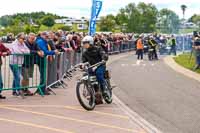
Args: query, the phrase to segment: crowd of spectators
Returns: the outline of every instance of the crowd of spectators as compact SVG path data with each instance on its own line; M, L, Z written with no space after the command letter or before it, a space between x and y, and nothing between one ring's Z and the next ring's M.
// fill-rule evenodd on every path
M76 64L81 62L81 53L82 49L81 44L81 40L88 34L84 33L68 32L60 30L56 32L50 31L44 31L37 34L31 33L27 34L21 33L18 34L15 39L12 43L11 47L7 48L3 43L2 38L0 41L0 58L5 56L10 55L9 65L13 75L13 85L12 83L13 91L12 95L16 96L23 95L32 96L33 94L28 88L29 82L29 78L33 78L34 69L34 65L38 66L40 74L40 82L41 92L39 89L35 92L41 95L41 93L48 95L50 94L47 88L46 84L48 85L52 82L49 77L55 76L57 81L59 79L59 75L51 75L51 70L53 69L48 69L49 78L47 75L47 82L45 84L46 79L45 72L45 61L47 57L48 63L47 67L50 68L53 66L54 56L58 55L62 52L70 53L74 56L69 57L72 66L76 65ZM140 34L140 35L132 33L99 33L94 35L94 45L99 46L103 48L105 52L109 53L114 52L121 52L125 49L129 49L132 48L136 49L136 54L138 54L138 59L143 59L143 53L148 53L149 60L158 59L157 51L159 50L160 53L168 51L169 54L174 53L176 56L176 39L174 35L159 35L154 33L150 34ZM3 88L2 76L0 72L0 93ZM0 59L0 69L3 62ZM58 63L55 67L59 68L60 64ZM4 96L0 95L0 98L5 98ZM24 89L18 89L22 87Z
M28 89L29 83L29 78L33 78L34 72L34 66L37 65L39 69L40 75L40 84L41 90L37 89L36 93L40 94L48 95L50 94L45 82L46 81L45 70L45 61L47 57L48 63L47 67L51 67L51 62L56 59L53 56L58 55L62 52L69 52L73 55L70 59L72 63L71 66L75 65L81 61L81 41L87 34L83 33L67 32L60 30L56 32L50 31L39 32L38 34L30 33L28 35L23 33L19 33L15 38L10 47L7 48L3 43L2 39L1 37L0 44L0 58L4 57L9 55L9 65L13 75L13 81L12 86L13 90L12 95L17 96L25 95L26 96L33 96L33 93ZM116 34L108 33L110 34L103 33L94 35L94 45L101 46L106 52L110 52L111 48L111 43L119 49L123 41L131 41L134 39L133 34L126 34L120 33ZM2 74L0 76L0 93L3 88ZM0 98L4 99L4 96L0 95ZM50 81L49 78L47 75L47 81ZM49 71L48 74L52 72ZM2 61L1 64L2 66ZM52 69L47 69L50 70ZM46 83L49 84L51 83Z

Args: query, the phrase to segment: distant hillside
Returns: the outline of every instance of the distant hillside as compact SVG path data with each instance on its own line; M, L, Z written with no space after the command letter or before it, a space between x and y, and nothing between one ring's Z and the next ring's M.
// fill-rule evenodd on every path
M55 19L65 18L67 17L59 16L54 14L42 12L34 12L30 13L19 13L12 15L7 15L0 17L0 25L5 27L14 25L19 24L35 24L40 25L41 23L42 18L46 16L50 16L54 18Z

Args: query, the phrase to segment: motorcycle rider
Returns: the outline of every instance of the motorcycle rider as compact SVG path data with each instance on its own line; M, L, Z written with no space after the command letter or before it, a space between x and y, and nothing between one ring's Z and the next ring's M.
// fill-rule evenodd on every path
M83 63L88 62L89 62L90 65L93 65L100 62L104 60L106 61L108 60L108 56L105 52L101 47L94 46L94 41L93 37L89 36L85 36L82 41L83 48L85 49L85 50L82 55L82 61ZM97 80L100 84L102 92L103 95L107 95L107 92L105 86L105 76L104 78L105 73L105 69L106 69L105 65L102 65L100 66L95 70L95 74L97 78ZM99 104L102 103L101 101ZM102 97L101 100L102 102Z
M156 49L157 45L158 45L156 41L155 41L153 36L150 36L149 40L148 41L149 46L149 50L153 50L149 52L151 52L151 56L148 58L151 60L155 59L158 60L157 50Z

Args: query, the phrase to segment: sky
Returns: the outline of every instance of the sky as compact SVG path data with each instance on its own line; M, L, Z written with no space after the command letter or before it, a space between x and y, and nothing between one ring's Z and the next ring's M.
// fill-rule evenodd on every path
M41 11L53 13L58 15L72 17L79 18L83 17L90 18L90 12L91 8L92 0L1 0L0 12L0 16L7 15L11 15L17 13L33 12L37 11ZM132 2L136 3L142 2L149 3L153 3L159 10L163 8L167 8L172 10L175 11L182 19L182 12L180 7L183 3L184 4L189 8L186 9L185 18L187 18L191 17L194 13L199 14L200 14L200 0L102 0L103 2L103 7L100 16L104 16L108 14L112 14L116 15L118 12L120 8L124 7L128 4Z

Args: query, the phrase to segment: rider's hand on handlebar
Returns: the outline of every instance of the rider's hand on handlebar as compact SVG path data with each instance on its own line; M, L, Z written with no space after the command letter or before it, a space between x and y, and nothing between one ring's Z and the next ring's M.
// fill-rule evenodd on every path
M102 63L106 63L107 61L106 60L102 60Z
M81 70L84 68L83 64L81 63L79 67Z
M80 63L79 67L82 71L84 69L85 65L84 63Z

